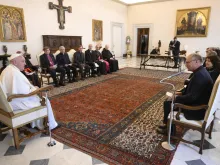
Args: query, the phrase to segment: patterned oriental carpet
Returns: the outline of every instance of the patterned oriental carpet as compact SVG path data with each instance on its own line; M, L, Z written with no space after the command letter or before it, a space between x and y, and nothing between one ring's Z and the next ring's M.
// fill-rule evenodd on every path
M172 88L159 83L159 79L173 74L173 72L146 70L140 70L132 68L125 68L110 76L103 76L95 81L91 78L83 82L76 83L75 87L66 86L65 89L57 89L50 93L51 101L56 119L61 125L61 127L53 131L53 137L57 140L67 145L80 150L109 164L136 165L166 165L170 164L175 151L169 152L161 147L161 142L165 141L166 137L156 133L157 124L162 120L163 114L163 102L166 98L165 93ZM178 87L182 86L184 79L188 78L188 74L183 74L170 80Z

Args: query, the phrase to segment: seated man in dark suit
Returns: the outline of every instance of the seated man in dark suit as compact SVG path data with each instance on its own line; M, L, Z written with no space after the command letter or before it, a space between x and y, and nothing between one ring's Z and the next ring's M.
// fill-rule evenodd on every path
M40 56L40 60L41 66L42 68L46 68L47 73L51 74L51 76L53 79L53 81L55 85L55 87L59 87L61 84L61 86L65 86L64 81L65 75L66 73L64 68L57 67L57 63L55 59L53 54L50 54L50 50L49 47L44 47L44 54ZM56 72L60 72L60 79L59 84L56 77Z
M103 60L105 60L109 62L110 67L110 71L113 72L117 71L119 69L118 64L118 60L114 59L112 54L109 50L109 45L106 45L102 52Z
M78 51L74 53L74 65L80 69L81 76L81 80L84 80L86 75L86 73L90 72L90 66L86 64L85 63L85 56L83 52L82 51L83 48L81 44L78 48Z
M88 64L91 68L92 71L92 75L94 78L96 73L99 77L100 76L100 72L98 64L96 62L97 59L95 54L93 52L92 48L93 48L92 44L89 44L88 48L89 49L85 51L85 60L86 64Z
M202 58L199 54L193 53L195 54L188 55L186 58L186 66L188 70L193 72L193 75L189 81L187 86L185 90L176 93L177 95L175 99L175 103L180 103L186 105L192 106L203 105L207 105L210 97L213 85L213 81L209 73L202 65ZM205 110L203 109L200 110L195 110L197 111L189 110L182 110L186 119L189 120L204 120ZM166 126L171 108L171 101L165 101L164 104L164 114L163 125L159 126L160 129L157 130L158 133L162 133L164 134L168 131L166 130ZM173 133L175 133L175 127L173 127Z
M68 77L69 81L69 83L71 83L77 80L74 78L77 76L77 72L76 67L72 65L68 55L65 51L65 47L64 46L60 46L59 48L60 52L56 57L56 62L57 60L58 67L63 68L64 68ZM70 70L72 70L73 76L71 74Z

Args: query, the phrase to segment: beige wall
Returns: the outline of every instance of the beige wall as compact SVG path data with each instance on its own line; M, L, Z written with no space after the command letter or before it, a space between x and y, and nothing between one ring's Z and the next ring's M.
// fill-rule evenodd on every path
M18 50L22 50L22 45L26 44L28 48L28 52L32 54L32 62L36 64L36 54L40 53L43 46L42 35L65 35L82 36L82 42L85 48L90 43L96 44L92 40L92 19L97 19L103 21L103 44L111 44L111 22L116 22L121 23L125 25L125 33L126 35L127 13L127 7L121 4L108 0L64 0L64 6L72 6L73 13L65 13L66 19L65 30L60 30L59 25L57 21L57 12L55 9L51 11L48 7L48 2L52 2L58 4L58 0L0 0L0 4L5 5L23 8L24 12L27 38L27 42L0 42L0 54L3 54L2 45L7 45L8 49L8 54L14 53Z
M219 8L220 4L220 0L176 0L172 1L157 3L146 4L131 6L128 7L128 33L131 37L133 42L131 45L133 51L135 43L134 42L134 25L139 25L146 24L151 27L150 37L151 41L151 50L153 46L157 46L158 41L161 40L162 46L161 52L164 53L164 51L168 49L168 45L170 41L174 36L176 17L176 11L179 9L195 8L202 7L206 7L210 6L211 8L208 35L207 37L193 38L178 38L181 43L181 48L182 50L184 45L188 45L188 53L196 50L200 50L202 55L205 55L205 48L211 46L220 46L220 23L219 18L220 12Z

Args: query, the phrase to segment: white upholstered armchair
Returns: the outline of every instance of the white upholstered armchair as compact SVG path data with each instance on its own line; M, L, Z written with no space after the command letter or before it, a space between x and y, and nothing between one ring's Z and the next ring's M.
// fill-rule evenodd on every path
M175 136L173 137L172 138L180 140L186 143L192 144L199 147L200 148L199 153L202 154L203 147L205 135L205 133L208 133L210 139L212 138L211 135L214 123L215 115L216 111L220 109L220 76L219 76L214 85L211 95L208 105L192 106L188 106L181 104L178 103L174 104L174 108L178 108L179 110L179 112L174 112L174 118L172 122L174 124L183 128L195 130L199 131L201 134L201 141L200 145L197 144L193 142L188 141L182 138L176 137ZM206 112L204 120L197 121L193 120L187 120L184 116L182 112L181 114L181 109L194 111L202 109L206 109ZM205 131L209 128L208 132L207 132ZM170 119L168 122L169 123Z
M48 86L41 88L40 88L35 91L28 94L18 94L7 97L5 93L3 92L1 82L0 84L0 122L5 123L3 124L7 125L7 129L1 130L0 128L0 132L4 132L4 131L12 129L15 146L18 150L20 144L23 141L28 138L30 138L35 135L43 132L47 132L47 127L45 121L45 128L44 130L40 130L34 133L30 133L30 132L25 136L21 138L20 139L19 132L19 128L34 121L38 119L47 117L47 109L45 105L45 99L42 98L41 105L41 106L26 110L14 111L13 110L9 103L12 99L18 98L27 97L38 94L41 96L41 93L47 91L51 90L54 86Z

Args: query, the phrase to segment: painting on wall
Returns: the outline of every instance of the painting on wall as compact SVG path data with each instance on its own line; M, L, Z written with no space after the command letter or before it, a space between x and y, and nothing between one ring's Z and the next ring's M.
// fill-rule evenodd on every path
M3 42L22 42L26 41L26 35L24 19L23 9L21 8L0 5L0 40Z
M102 41L103 39L103 22L100 20L94 20L93 18L92 23L92 31L93 41Z
M209 17L211 8L209 7L205 7L203 8L199 8L187 9L177 10L176 23L176 28L175 35L178 37L206 37L208 32Z

